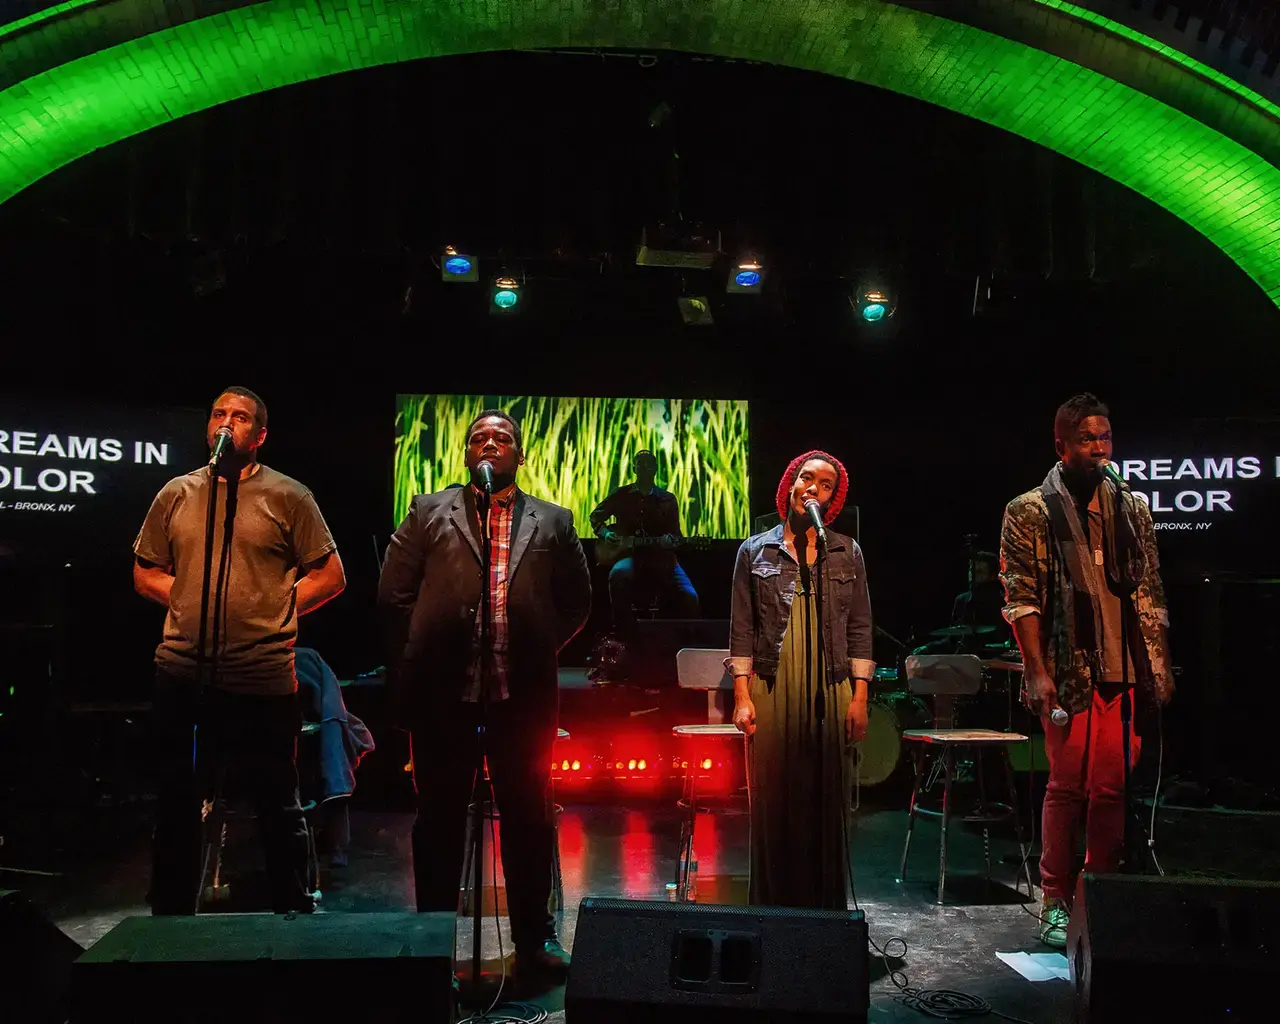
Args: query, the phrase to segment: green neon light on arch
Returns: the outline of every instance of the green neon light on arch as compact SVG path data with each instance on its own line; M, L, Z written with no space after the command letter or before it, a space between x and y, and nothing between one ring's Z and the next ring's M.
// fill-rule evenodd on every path
M0 203L53 171L104 146L220 103L327 75L401 61L486 51L561 47L651 50L656 47L775 63L843 77L931 102L1027 138L1113 178L1169 210L1212 240L1280 305L1280 170L1244 146L1157 100L1069 61L966 25L879 0L780 1L746 6L738 0L705 0L685 5L662 0L581 0L555 11L521 0L458 4L429 0L266 0L147 35L50 69L0 92ZM1215 90L1224 86L1196 76L1193 87Z
M1280 120L1280 106L1227 75L1154 38L1096 12L1062 0L1033 0L1038 4L1052 8L1148 49L1198 75Z
M102 2L102 0L66 0L68 1L34 12L33 14L4 25L0 25L0 39L82 7Z

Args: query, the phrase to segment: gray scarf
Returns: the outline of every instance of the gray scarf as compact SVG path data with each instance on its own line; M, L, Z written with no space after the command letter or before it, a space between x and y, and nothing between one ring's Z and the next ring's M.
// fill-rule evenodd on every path
M1091 557L1091 546L1083 525L1080 510L1063 477L1063 463L1057 463L1042 483L1052 533L1061 549L1069 573L1072 601L1069 623L1073 633L1073 645L1086 653L1096 674L1100 672L1102 664L1101 638L1103 634L1102 609L1099 593L1099 581ZM1097 493L1102 516L1104 566L1113 591L1125 595L1132 595L1145 573L1145 560L1137 540L1137 532L1130 503L1117 500L1114 487L1099 486ZM1131 602L1122 600L1123 615L1129 615Z

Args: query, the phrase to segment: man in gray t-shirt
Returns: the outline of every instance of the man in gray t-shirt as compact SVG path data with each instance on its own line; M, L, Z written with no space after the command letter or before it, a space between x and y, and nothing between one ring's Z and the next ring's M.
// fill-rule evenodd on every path
M266 438L266 405L244 388L229 388L214 402L208 425L209 447L225 446L214 469L204 468L169 481L154 499L135 544L134 589L167 609L162 640L155 652L156 680L153 721L160 789L153 852L151 904L154 913L194 913L200 881L200 801L206 794L192 757L192 730L197 726L199 769L221 763L240 770L263 827L274 910L281 912L314 908L307 883L308 844L299 800L295 753L300 724L293 653L298 618L342 592L345 578L336 545L308 488L257 461L257 450ZM198 657L209 487L217 488L204 658Z

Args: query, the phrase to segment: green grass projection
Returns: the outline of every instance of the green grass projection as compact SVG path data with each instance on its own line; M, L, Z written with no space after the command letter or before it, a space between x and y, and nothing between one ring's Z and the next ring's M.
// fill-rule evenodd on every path
M504 408L521 423L526 459L518 477L522 490L571 509L580 534L590 535L589 513L610 491L632 480L630 461L635 452L649 448L658 458L658 483L678 497L684 535L726 539L742 538L749 534L748 493L748 414L746 401L619 398L555 398L519 396L399 395L397 401L394 471L394 516L397 527L404 518L413 495L433 492L467 480L464 458L466 430L472 419L484 408Z

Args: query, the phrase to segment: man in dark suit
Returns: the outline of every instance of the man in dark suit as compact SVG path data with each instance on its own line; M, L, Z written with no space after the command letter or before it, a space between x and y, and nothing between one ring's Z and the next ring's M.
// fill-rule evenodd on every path
M551 759L558 717L557 654L584 625L591 605L590 577L571 511L523 493L516 485L517 470L524 460L520 428L506 412L486 409L469 425L465 457L471 484L416 497L386 552L379 588L379 604L386 616L394 698L402 723L410 730L418 805L412 845L418 911L454 911L457 906L467 812L476 762L477 726L483 713L486 721L486 754L502 826L502 857L517 970L526 975L563 975L570 959L557 940L549 905L555 835L549 796ZM482 657L480 612L483 580L481 554L482 462L492 467L493 484L488 516L490 558L488 656Z

